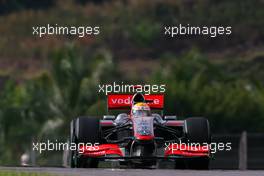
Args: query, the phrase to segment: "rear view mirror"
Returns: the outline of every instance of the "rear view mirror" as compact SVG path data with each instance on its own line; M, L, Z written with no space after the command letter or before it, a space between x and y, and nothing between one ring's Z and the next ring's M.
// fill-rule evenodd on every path
M177 117L175 116L164 116L164 120L177 120Z
M115 116L113 115L104 115L103 118L105 120L115 120Z

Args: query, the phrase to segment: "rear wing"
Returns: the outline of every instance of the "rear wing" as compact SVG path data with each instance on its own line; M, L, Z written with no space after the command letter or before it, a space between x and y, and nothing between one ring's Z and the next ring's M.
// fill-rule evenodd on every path
M107 97L107 102L108 110L112 110L127 109L131 107L132 103L133 94L108 94ZM152 94L148 95L144 95L145 100L148 105L149 105L151 109L157 109L162 110L164 107L164 94Z

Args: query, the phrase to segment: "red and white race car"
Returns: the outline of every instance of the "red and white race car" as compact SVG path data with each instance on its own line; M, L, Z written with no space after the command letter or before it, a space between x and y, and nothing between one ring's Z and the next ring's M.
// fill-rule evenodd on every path
M79 117L71 121L71 127L70 142L80 146L75 150L70 150L70 163L71 167L97 167L99 161L118 161L120 165L125 165L138 168L152 167L163 161L172 161L175 168L204 169L208 169L210 158L210 149L211 137L209 123L207 119L200 117L187 118L186 120L177 120L176 116L163 116L157 113L152 113L151 110L162 110L164 106L164 94L146 95L138 93L133 95L129 94L108 94L108 109L119 109L130 108L130 114L122 113L115 116L109 115L105 115L102 120L90 117Z

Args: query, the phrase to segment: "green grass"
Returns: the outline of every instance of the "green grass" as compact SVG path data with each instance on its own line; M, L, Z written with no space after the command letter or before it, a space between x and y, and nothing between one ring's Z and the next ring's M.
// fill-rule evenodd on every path
M53 174L43 173L39 173L27 172L11 171L0 171L0 176L57 176Z

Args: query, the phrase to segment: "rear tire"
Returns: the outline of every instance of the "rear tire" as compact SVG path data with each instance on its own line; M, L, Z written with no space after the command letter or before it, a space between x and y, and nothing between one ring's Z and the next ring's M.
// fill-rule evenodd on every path
M185 132L188 142L188 143L205 144L205 143L209 145L211 142L211 135L209 123L207 119L202 117L199 117L195 118L189 118L185 120ZM187 160L187 165L189 169L196 169L205 170L209 169L209 165L210 161L209 157L202 157L200 158L191 158Z
M87 117L80 117L75 120L74 129L75 142L77 145L77 147L79 143L83 143L85 144L90 143L93 145L96 143L100 143L101 141L101 133L100 120L95 118ZM89 158L81 156L76 156L78 155L78 151L75 151L74 155L73 153L73 166L77 167L78 168L94 168L98 167L98 160L95 158Z

